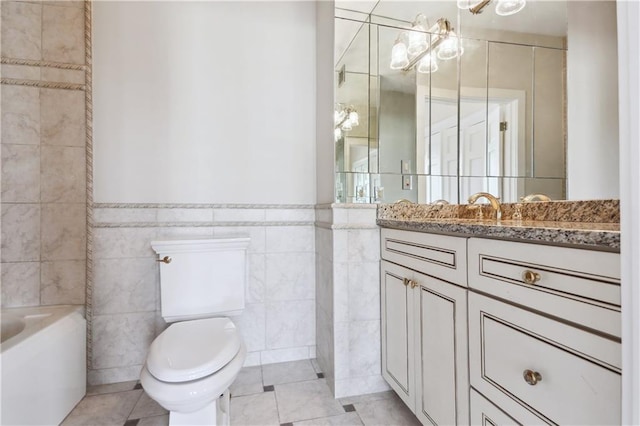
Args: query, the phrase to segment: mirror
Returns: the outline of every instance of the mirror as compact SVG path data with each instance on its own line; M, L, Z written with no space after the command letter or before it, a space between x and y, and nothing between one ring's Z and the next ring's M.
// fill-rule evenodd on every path
M512 202L529 193L545 193L553 199L566 199L567 104L566 87L567 52L567 2L527 2L526 7L515 15L498 17L493 11L496 1L490 2L481 14L474 15L450 1L410 2L379 1L372 10L359 13L339 6L354 7L354 2L336 4L336 110L350 107L358 111L359 124L336 134L336 202L393 202L401 198L423 203L445 200L451 203L465 202L469 195L481 191L495 193L505 202ZM425 37L434 61L429 61L429 70L422 66L422 59L409 69L390 69L395 44L416 34ZM435 52L445 41L435 24L441 18L447 19L460 44L457 57L442 60ZM427 20L423 31L410 31L420 12Z

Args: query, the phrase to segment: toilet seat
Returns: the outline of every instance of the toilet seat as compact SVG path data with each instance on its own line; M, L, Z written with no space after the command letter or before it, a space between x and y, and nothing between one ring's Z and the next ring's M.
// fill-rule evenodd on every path
M146 365L148 370L156 379L166 382L184 382L198 379L213 374L229 363L239 352L241 345L241 340L235 325L229 318L207 318L176 323L172 324L154 340L150 347Z

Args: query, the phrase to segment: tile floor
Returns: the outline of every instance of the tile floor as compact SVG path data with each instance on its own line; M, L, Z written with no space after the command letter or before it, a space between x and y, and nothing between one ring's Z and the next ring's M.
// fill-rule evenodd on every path
M346 398L334 399L314 359L243 368L231 389L231 425L282 425L319 426L324 425L411 426L420 424L418 420L392 391ZM64 421L61 425L96 425L153 426L168 425L168 413L145 394L139 383L133 381L113 384L89 387L85 396Z

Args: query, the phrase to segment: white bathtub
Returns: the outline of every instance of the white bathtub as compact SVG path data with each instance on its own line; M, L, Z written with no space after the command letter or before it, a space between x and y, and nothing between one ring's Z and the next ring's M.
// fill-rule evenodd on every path
M0 418L2 425L58 425L86 393L86 324L83 307L68 305L43 307L2 309L0 321L2 329L0 350L1 390Z

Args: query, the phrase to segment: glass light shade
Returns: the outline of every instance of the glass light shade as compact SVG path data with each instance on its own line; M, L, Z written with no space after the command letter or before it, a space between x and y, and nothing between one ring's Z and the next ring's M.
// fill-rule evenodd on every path
M407 47L405 43L399 40L397 40L392 48L390 68L393 69L401 69L407 66L409 63L407 51Z
M432 73L438 71L438 65L436 60L430 55L432 54L427 54L419 61L417 69L418 72L427 74L428 73Z
M348 131L352 130L352 122L351 124L350 120L347 120L339 127L344 131Z
M342 136L342 132L340 128L336 128L334 131L334 135L335 141L338 141Z
M460 44L459 39L456 34L452 31L450 31L446 39L442 42L438 48L437 53L437 58L443 60L450 60L462 55L464 51Z
M358 126L359 124L359 117L357 112L355 111L351 111L349 114L349 116L348 120L351 124L353 126Z
M408 32L408 36L409 44L407 49L408 55L414 56L426 50L428 44L427 39L428 34L424 33L425 29L420 25L416 25L411 29L413 30Z
M524 8L526 4L526 0L497 0L497 3L495 9L496 14L503 16L507 16L512 15L519 12Z

